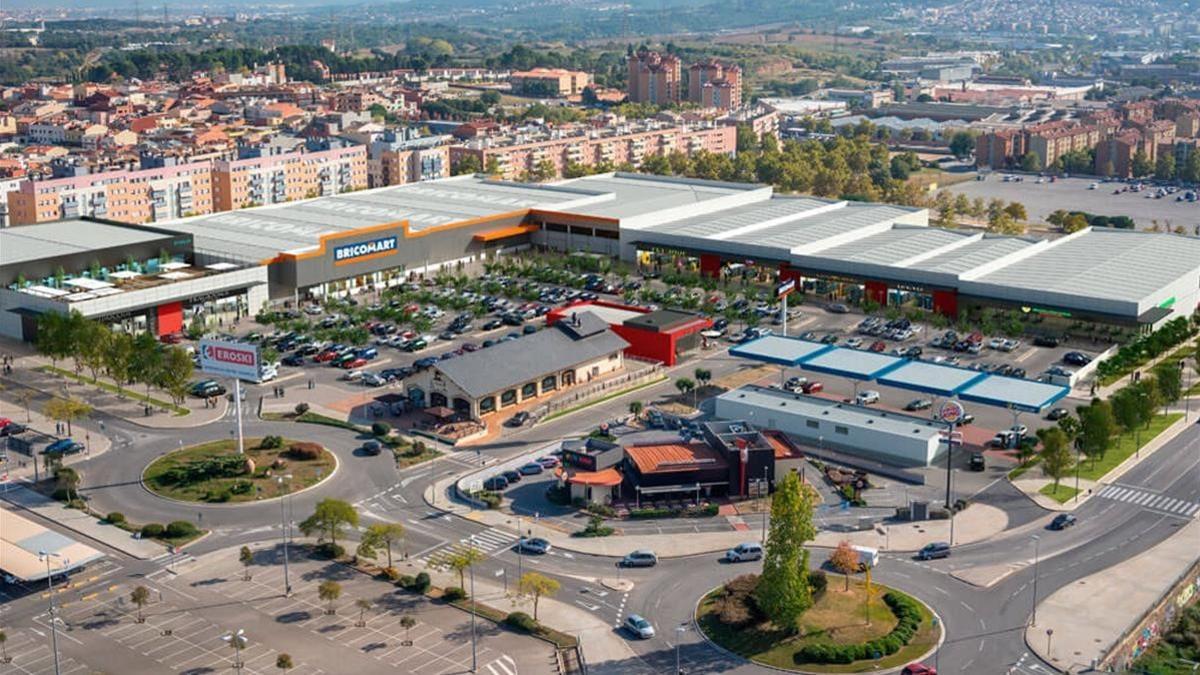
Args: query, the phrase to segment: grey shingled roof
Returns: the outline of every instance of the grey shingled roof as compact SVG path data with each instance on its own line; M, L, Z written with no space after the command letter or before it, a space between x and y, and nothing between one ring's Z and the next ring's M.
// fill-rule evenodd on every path
M545 375L576 366L625 349L629 344L619 336L607 329L584 338L574 339L565 328L551 327L532 334L436 364L435 368L475 399L536 381ZM587 316L600 320L585 312Z

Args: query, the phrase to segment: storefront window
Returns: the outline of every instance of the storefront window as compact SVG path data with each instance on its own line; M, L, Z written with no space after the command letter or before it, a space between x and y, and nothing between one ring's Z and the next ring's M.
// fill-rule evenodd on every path
M511 389L504 392L501 396L501 405L513 405L516 401L517 393L515 389Z
M534 383L528 383L525 385L523 385L521 392L522 398L529 398L535 396L537 393L537 385Z
M489 396L480 400L479 404L480 412L485 413L494 411L496 407L496 400L494 396Z
M547 391L556 389L557 383L555 375L551 375L546 377L542 380L541 387L543 391Z

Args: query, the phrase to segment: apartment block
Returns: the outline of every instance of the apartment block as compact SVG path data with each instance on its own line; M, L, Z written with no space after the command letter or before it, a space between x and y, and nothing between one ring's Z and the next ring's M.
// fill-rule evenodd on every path
M976 166L983 168L1002 169L1006 167L1016 158L1023 156L1026 151L1025 136L1021 131L1013 129L1004 129L982 134L977 138L975 152Z
M16 191L8 194L9 219L12 225L30 224L88 216L111 219L132 223L157 222L191 215L211 213L214 209L212 167L209 161L135 170L119 170L38 180L23 180Z
M214 211L225 211L248 206L278 203L313 197L330 195L367 187L367 150L363 145L345 146L325 150L296 152L215 162L212 171L213 179Z
M566 97L580 95L591 82L590 75L585 72L561 69L535 68L528 71L517 71L510 74L509 79L513 93L518 95L540 97Z
M741 104L742 83L740 66L723 64L713 59L691 65L688 70L688 101L700 103L702 107L727 110L739 108Z
M670 54L661 54L657 52L643 49L628 58L628 83L629 101L634 102L647 102L661 105L680 101L682 92L682 65L680 59Z
M1061 155L1074 151L1085 151L1094 147L1101 139L1100 130L1093 126L1057 122L1031 127L1026 130L1026 147L1028 152L1032 152L1039 157L1041 167L1051 167Z
M554 168L554 177L560 177L567 166L573 164L590 167L602 165L614 167L626 163L638 167L646 157L657 154L668 155L678 151L691 156L701 151L729 154L736 150L736 127L720 125L693 126L648 126L624 126L601 130L589 130L578 133L553 132L536 136L518 135L480 138L450 148L451 162L457 162L464 156L473 155L484 168L495 161L505 179L515 179L549 162Z
M450 152L448 144L452 136L418 136L413 128L405 128L398 131L388 130L368 145L368 185L372 188L431 180L448 177L450 173Z

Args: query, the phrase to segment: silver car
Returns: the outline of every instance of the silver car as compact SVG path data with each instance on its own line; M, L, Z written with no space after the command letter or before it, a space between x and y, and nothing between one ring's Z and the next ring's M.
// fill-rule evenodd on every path
M630 614L624 622L624 627L637 638L642 639L652 639L655 635L655 630L648 620L636 614Z
M651 551L645 550L637 550L628 554L621 560L620 564L625 567L654 567L657 563L657 555Z

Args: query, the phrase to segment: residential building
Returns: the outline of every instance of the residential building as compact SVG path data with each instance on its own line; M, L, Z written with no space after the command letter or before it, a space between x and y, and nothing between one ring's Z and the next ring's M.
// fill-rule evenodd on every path
M537 97L566 97L580 95L591 82L590 75L585 72L561 69L535 68L528 71L519 71L511 73L509 77L513 94Z
M741 95L742 83L740 66L729 64L723 64L713 58L689 66L688 91L687 100L698 103L704 108L736 109L741 107Z
M367 187L367 150L362 144L343 147L331 147L326 150L291 152L215 162L212 167L214 211L226 211L247 206L278 203L319 196L326 196Z
M660 105L681 101L682 74L682 65L680 59L673 55L643 49L628 58L628 83L629 101L634 102L647 102Z
M397 185L443 178L450 175L450 158L449 141L453 138L447 135L431 136L420 136L419 131L411 126L395 130L385 130L368 144L368 185L373 188L391 185Z
M1058 158L1064 154L1075 151L1086 151L1094 147L1100 140L1101 136L1098 128L1086 125L1079 125L1072 122L1052 122L1028 128L1025 132L1027 152L1032 152L1038 156L1040 169L1053 166Z
M1135 129L1129 129L1113 135L1105 139L1096 147L1095 160L1095 169L1097 174L1127 178L1133 176L1133 162L1139 149L1146 154L1148 160L1154 156L1156 149L1146 143L1141 132Z
M1012 129L1003 129L979 135L976 141L975 156L977 166L981 168L986 167L994 169L1004 169L1016 158L1023 156L1025 152L1025 136L1020 130Z

